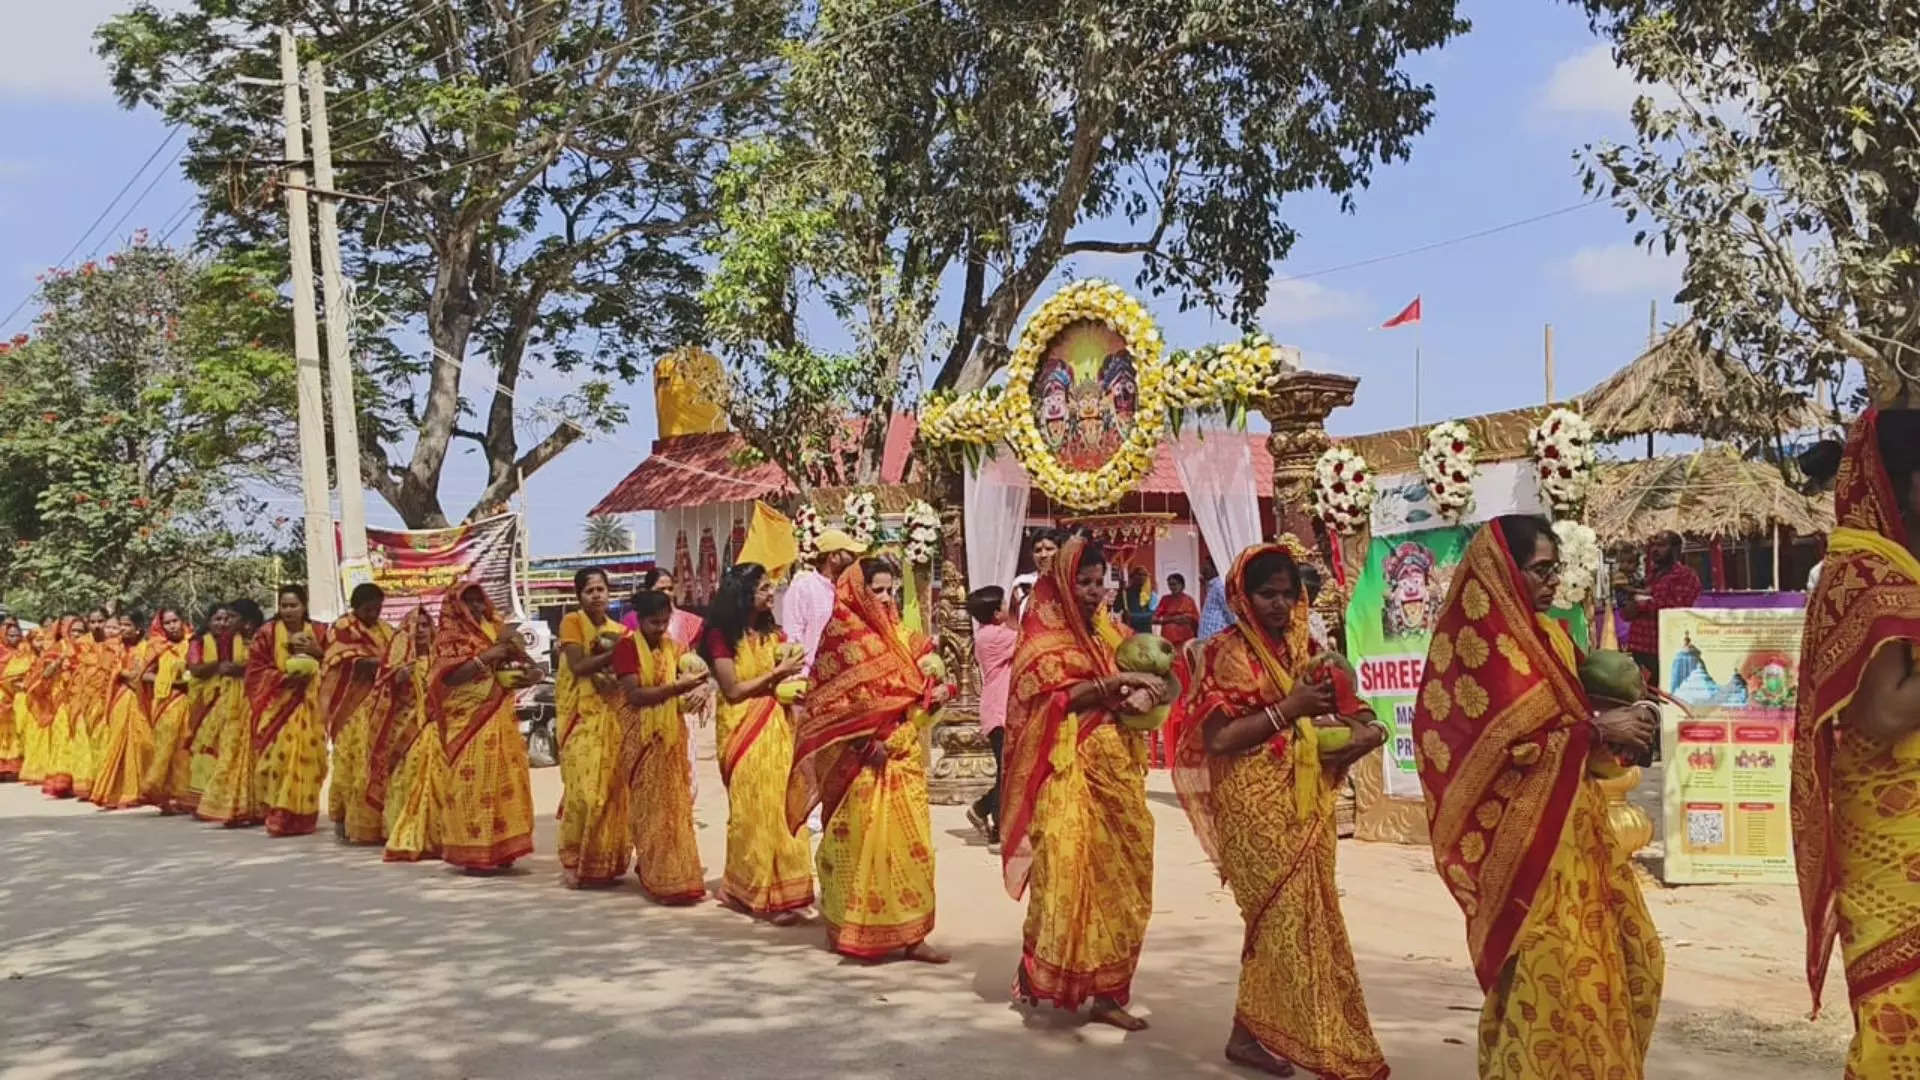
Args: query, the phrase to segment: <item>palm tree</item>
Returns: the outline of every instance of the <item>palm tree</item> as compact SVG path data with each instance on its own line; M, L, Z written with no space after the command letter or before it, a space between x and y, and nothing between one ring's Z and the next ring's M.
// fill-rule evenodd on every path
M608 515L588 517L582 535L582 544L586 552L597 554L632 551L633 538L629 529L616 517Z

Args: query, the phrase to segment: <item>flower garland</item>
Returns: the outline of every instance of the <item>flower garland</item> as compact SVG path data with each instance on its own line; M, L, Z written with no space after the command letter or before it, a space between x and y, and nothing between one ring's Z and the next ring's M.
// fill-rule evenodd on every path
M904 522L907 536L904 554L910 564L926 564L932 561L939 535L940 522L937 512L924 500L915 499L906 509Z
M1560 576L1553 600L1556 608L1572 608L1582 606L1594 593L1602 562L1602 552L1595 529L1573 520L1554 521L1552 528L1558 541L1561 564Z
M1435 426L1427 433L1426 448L1419 456L1418 463L1434 502L1444 517L1457 524L1471 511L1474 503L1473 481L1477 468L1471 436L1465 425L1457 421L1448 421Z
M870 491L848 493L843 502L843 514L845 530L851 538L863 548L870 546L879 530L879 519L876 496Z
M944 393L931 394L922 401L918 418L920 436L934 444L955 443L986 445L1000 438L1007 426L1003 405L1003 388L996 386L975 392L955 395Z
M1583 504L1591 486L1596 455L1593 445L1594 433L1592 425L1576 412L1563 407L1552 410L1528 435L1542 493L1557 516L1571 514Z
M1299 368L1297 351L1276 346L1264 335L1250 335L1239 341L1175 352L1169 356L1166 382L1168 403L1175 411L1200 410L1222 405L1244 407L1274 388L1279 378Z
M1335 446L1323 453L1315 464L1312 494L1314 513L1334 532L1344 535L1355 533L1368 522L1375 495L1375 490L1369 467L1364 457L1350 449Z
M811 504L803 504L795 511L793 519L797 553L801 563L809 564L818 556L818 545L824 530L819 514Z
M1003 408L1010 425L1008 441L1037 486L1052 499L1075 509L1092 510L1110 505L1137 485L1150 469L1164 432L1168 407L1165 389L1167 370L1163 362L1164 343L1150 315L1134 297L1110 282L1091 279L1073 282L1048 299L1028 321L1011 358ZM1137 385L1134 422L1111 457L1097 469L1082 471L1062 467L1043 437L1035 417L1030 389L1042 356L1058 334L1073 323L1092 320L1105 324L1125 342L1134 366Z

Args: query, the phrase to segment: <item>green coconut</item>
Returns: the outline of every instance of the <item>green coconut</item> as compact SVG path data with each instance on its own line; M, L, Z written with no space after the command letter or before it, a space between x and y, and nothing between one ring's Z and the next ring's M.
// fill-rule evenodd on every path
M1317 748L1322 753L1344 750L1350 746L1354 734L1352 728L1343 724L1336 726L1318 726L1315 730Z
M1643 700L1649 696L1643 673L1630 654L1614 650L1596 650L1588 655L1579 667L1579 679L1590 698L1611 703L1628 704Z
M681 675L687 677L695 676L704 677L709 674L709 669L707 664L700 656L690 653L682 656L678 664L678 670Z
M1118 718L1121 725L1131 730L1143 732L1151 732L1159 729L1165 724L1170 712L1171 704L1162 704L1139 714L1121 714Z
M1165 677L1172 671L1175 655L1173 646L1163 637L1148 633L1133 635L1121 643L1115 650L1116 665L1123 671L1149 673Z
M929 653L919 659L917 663L920 670L930 678L938 682L946 682L949 673L947 666L943 658L936 653Z

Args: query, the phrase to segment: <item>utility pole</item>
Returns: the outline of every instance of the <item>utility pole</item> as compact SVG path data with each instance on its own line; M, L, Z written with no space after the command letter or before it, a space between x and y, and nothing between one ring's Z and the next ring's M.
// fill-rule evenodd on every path
M1554 386L1554 343L1552 326L1549 322L1544 329L1544 364L1545 398L1546 404L1550 405L1555 401Z
M354 381L347 298L344 285L337 218L338 204L331 158L330 133L322 62L316 59L307 63L308 89L313 138L314 178L318 208L318 233L325 312L329 390L334 442L334 471L340 494L342 575L370 581ZM355 583L342 581L343 589Z
M300 462L305 516L304 527L310 614L318 621L329 622L339 614L341 604L334 538L328 496L321 362L316 322L306 175L298 64L293 31L283 27L279 33L284 121L284 155L289 164L287 181L283 186L288 208L290 271L292 285Z

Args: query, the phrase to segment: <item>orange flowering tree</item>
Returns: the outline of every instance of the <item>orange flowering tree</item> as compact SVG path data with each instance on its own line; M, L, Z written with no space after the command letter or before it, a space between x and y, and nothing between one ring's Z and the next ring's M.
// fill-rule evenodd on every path
M291 510L271 486L275 476L291 476L293 364L283 338L291 321L272 277L243 263L197 264L179 253L137 242L105 262L44 276L34 332L0 344L0 576L9 606L38 616L114 600L130 603L187 602L221 594L236 557L266 550L284 529L274 518Z

